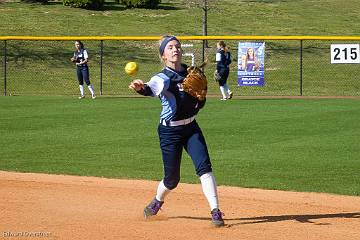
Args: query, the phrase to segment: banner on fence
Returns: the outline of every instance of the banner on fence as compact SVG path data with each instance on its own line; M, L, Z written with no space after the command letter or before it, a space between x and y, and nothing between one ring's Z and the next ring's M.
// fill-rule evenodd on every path
M264 64L265 46L265 42L239 42L238 51L238 86L264 86L265 83L264 78Z

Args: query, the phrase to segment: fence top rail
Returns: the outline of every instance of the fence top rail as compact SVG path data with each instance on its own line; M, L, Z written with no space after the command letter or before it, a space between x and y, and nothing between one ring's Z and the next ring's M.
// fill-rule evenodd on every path
M360 36L178 36L179 40L325 40L360 41ZM18 40L41 41L64 41L87 40L93 40L97 41L106 40L115 40L142 41L147 40L151 41L156 40L160 40L161 36L0 36L0 40Z

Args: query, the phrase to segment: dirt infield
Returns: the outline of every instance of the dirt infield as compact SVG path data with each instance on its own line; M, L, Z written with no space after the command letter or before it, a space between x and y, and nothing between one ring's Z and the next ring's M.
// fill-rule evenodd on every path
M156 240L167 239L209 240L216 239L236 240L281 239L333 240L338 239L345 240L360 239L360 197L343 196L327 194L286 192L218 186L221 208L225 213L226 226L222 228L213 228L210 224L209 210L200 185L180 184L167 198L162 210L152 220L145 220L142 215L143 207L153 198L158 182L149 181L108 179L101 178L6 172L0 171L0 239L130 239L152 239Z

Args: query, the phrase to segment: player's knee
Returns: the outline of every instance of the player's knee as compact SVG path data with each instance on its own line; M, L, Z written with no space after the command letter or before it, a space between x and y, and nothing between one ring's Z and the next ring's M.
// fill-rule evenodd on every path
M174 177L176 178L171 178L169 179L165 178L164 180L164 184L166 188L168 188L170 190L175 189L177 186L180 180L180 177Z
M207 173L212 172L212 168L210 162L209 164L205 164L201 166L196 169L196 173L198 176L202 176L202 175Z

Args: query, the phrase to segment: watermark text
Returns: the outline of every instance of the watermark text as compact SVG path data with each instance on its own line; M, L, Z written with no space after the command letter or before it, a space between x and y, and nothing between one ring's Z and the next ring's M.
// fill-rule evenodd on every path
M0 233L0 237L7 238L17 237L17 238L21 237L28 238L39 238L43 237L46 238L51 236L51 233L49 232L31 231L3 231L1 232Z

